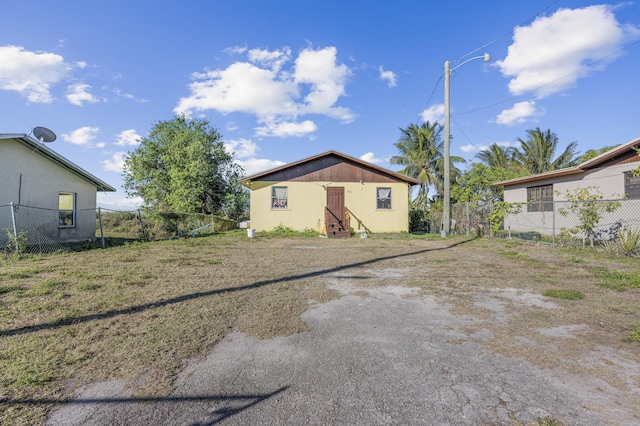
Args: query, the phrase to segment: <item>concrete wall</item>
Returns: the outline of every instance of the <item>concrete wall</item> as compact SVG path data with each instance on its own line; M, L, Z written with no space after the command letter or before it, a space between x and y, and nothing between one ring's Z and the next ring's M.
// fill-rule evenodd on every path
M48 237L60 242L80 241L95 238L96 222L95 210L96 206L96 187L84 179L61 167L29 148L13 140L0 140L0 205L7 205L12 202L24 206L36 207L50 210L39 212L44 216L49 217L46 224L38 223L38 232L42 232ZM57 223L58 199L59 192L76 193L76 207L78 211L76 217L76 226L71 228L59 228ZM34 209L23 209L30 211L30 217L36 214ZM34 222L36 218L29 221Z
M309 229L320 231L324 228L324 215L326 203L326 193L325 186L340 187L345 187L345 206L352 212L350 225L353 230L368 228L372 232L408 232L408 185L404 183L315 182L276 182L254 181L251 186L250 227L261 231L270 230L280 225L299 230ZM272 186L286 186L288 190L288 209L271 209L271 203ZM392 187L392 209L377 209L376 198L376 191L378 187Z
M636 162L594 169L585 173L561 177L554 179L547 179L505 187L504 196L505 202L512 202L527 203L527 187L539 186L553 184L554 196L554 201L565 201L567 191L572 192L579 188L598 187L599 191L603 194L605 199L619 199L624 197L624 172L632 170L638 167L640 163ZM548 235L552 235L554 216L552 212L527 212L527 206L523 205L522 212L516 215L508 215L505 219L505 229L509 228L513 231L535 231ZM556 214L556 232L561 227L569 228L575 226L574 221L570 222Z

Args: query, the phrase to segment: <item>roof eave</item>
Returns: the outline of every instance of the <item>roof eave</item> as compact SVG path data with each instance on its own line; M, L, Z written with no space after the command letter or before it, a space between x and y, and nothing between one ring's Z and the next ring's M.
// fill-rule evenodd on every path
M14 139L31 148L38 151L39 153L65 169L89 182L96 186L96 190L103 192L116 192L117 190L113 187L60 155L50 149L29 135L25 134L0 134L0 139Z
M493 183L492 186L508 186L518 184L532 182L552 178L576 174L583 172L584 170L578 167L570 167L572 168L567 168L544 173L540 174L526 176L507 180Z
M373 164L339 152L334 150L331 150L309 157L271 169L249 176L245 177L240 180L241 184L248 187L250 182L275 173L324 157L331 155L335 155L345 159L375 170L404 181L409 184L418 185L422 183L421 181L375 165Z

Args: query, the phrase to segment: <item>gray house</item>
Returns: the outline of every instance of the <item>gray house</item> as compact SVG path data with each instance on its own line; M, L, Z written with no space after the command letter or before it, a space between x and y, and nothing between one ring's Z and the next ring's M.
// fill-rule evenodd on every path
M504 202L526 203L519 214L509 214L505 220L505 228L521 232L534 231L548 235L555 234L562 228L569 229L576 226L577 220L559 212L567 208L566 196L567 190L571 193L579 188L597 188L604 198L612 200L625 198L620 208L614 212L605 214L601 221L602 227L618 225L640 227L636 220L640 211L640 177L632 175L631 171L640 167L640 157L637 151L640 146L640 138L636 138L576 166L494 183L494 186L504 186Z
M114 188L53 151L30 135L24 134L0 134L0 213L0 247L6 245L7 229L12 229L15 220L18 229L24 230L29 239L42 238L57 242L70 242L94 239L96 232L96 191L115 192Z

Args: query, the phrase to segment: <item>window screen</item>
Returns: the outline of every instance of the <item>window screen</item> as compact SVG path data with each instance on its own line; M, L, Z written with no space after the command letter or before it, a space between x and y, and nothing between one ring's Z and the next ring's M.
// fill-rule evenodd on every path
M553 185L545 185L541 186L531 187L527 188L527 201L528 203L527 212L536 212L553 211Z
M272 187L272 201L271 205L273 209L286 209L288 206L288 187Z
M391 188L377 188L377 209L391 209Z

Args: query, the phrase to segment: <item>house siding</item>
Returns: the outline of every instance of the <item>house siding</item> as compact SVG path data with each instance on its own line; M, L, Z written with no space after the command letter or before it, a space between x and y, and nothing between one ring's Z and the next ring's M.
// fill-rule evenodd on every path
M59 192L76 193L76 226L71 228L58 228L56 220L50 220L38 229L43 233L59 242L66 242L79 241L95 238L96 222L95 216L96 200L96 186L75 174L59 166L26 146L9 139L0 141L1 152L0 161L0 205L16 204L50 210L49 214L57 218Z
M640 163L635 162L624 162L605 167L594 168L583 173L554 178L535 180L535 181L505 186L504 195L505 202L527 203L527 187L553 184L554 201L567 201L566 192L571 193L580 188L597 187L606 199L619 199L624 197L624 172L636 169ZM535 231L545 234L552 228L553 212L527 212L525 206L520 214L506 216L504 225L506 229L522 232Z
M317 181L312 182L298 181L254 181L251 185L250 226L260 231L270 230L280 225L286 226L297 230L311 229L319 232L323 230L326 199L326 186L345 187L345 206L351 213L351 227L354 231L360 229L375 232L408 232L408 184L403 182L392 182L388 178L384 182L351 182ZM284 209L271 209L271 186L286 186L288 190L288 207ZM379 186L392 188L392 209L376 209L376 190Z

